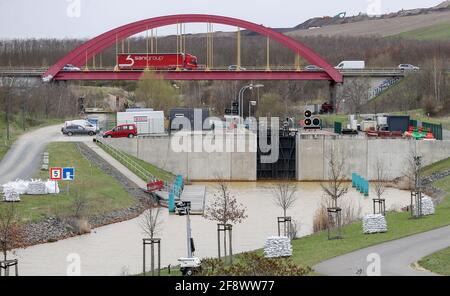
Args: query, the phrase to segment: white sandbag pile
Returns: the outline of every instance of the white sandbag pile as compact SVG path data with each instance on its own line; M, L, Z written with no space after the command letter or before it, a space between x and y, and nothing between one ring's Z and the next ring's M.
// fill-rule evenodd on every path
M430 197L426 196L424 196L421 201L422 207L422 214L426 216L427 215L431 215L435 214L435 209L433 201Z
M57 194L60 192L58 182L49 180L45 181L37 180L26 181L18 179L17 181L9 182L3 185L3 191L4 195L10 194L14 191L19 195L29 194L30 195L36 195ZM11 199L15 199L12 196Z
M265 257L270 258L284 257L288 257L292 256L292 247L290 239L288 237L284 237L272 236L274 237L269 237L266 241L264 245L264 251Z
M5 184L4 186L3 184L3 201L11 202L15 202L20 201L20 196L18 192L16 191L14 187L10 186L7 185L9 184Z
M40 180L31 180L33 181L29 182L26 194L31 195L43 195L47 194L46 184Z
M45 183L46 189L46 193L49 194L58 194L60 191L59 186L57 181L47 180Z
M387 223L385 218L386 217L381 214L370 214L363 217L363 233L365 234L378 233L387 232Z
M7 183L3 185L4 190L6 188L4 187L11 189L9 190L14 190L20 195L26 194L27 189L28 187L29 181L26 181L18 179L16 181L10 182Z

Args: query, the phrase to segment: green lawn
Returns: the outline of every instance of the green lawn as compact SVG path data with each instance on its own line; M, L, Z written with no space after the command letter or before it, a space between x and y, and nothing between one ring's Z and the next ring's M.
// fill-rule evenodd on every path
M88 202L88 215L94 215L129 207L136 203L135 198L125 191L121 185L112 177L107 175L99 168L91 163L81 155L77 148L75 143L50 143L47 150L50 156L50 167L75 167L76 176L76 180L70 183L69 193L67 190L67 181L58 182L62 192L58 195L34 196L21 196L21 202L17 203L17 207L21 223L32 222L38 221L50 215L66 216L73 215L73 201L79 196L83 196L87 198ZM43 179L48 179L48 172L39 171L36 176ZM0 203L0 208L8 205L5 203Z
M445 249L430 255L426 257L419 261L419 265L435 273L442 275L450 276L450 248L446 248L448 249Z
M400 37L411 39L424 40L446 40L450 39L450 22L446 22L441 24L427 27L399 34Z
M425 176L429 176L433 174L434 173L444 171L449 169L450 167L450 158L446 158L448 159L445 159L430 165L423 168L421 172L422 175Z
M138 164L139 166L143 168L152 175L161 180L166 181L172 181L176 177L172 173L168 172L153 165L140 159L126 153L122 153L134 163ZM118 158L112 153L111 154L109 149L105 148L105 146L99 142L97 144L108 153L115 158L125 166L133 172L143 180L147 182L144 175L137 170L122 159Z

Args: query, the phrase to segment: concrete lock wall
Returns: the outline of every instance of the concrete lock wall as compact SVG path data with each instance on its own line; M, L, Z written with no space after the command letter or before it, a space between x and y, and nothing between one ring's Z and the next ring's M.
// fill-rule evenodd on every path
M345 179L351 180L351 173L357 173L370 180L376 179L376 166L378 159L381 159L388 178L393 179L404 176L408 165L408 159L415 153L423 156L423 165L425 166L443 159L450 157L450 141L420 141L401 139L380 139L336 138L302 139L298 136L297 141L297 179L303 181L317 181L329 179L329 170L328 159L333 148L339 156L341 153L345 159Z
M376 177L376 164L379 158L381 160L389 178L393 179L404 175L407 169L408 159L414 153L423 156L423 166L427 165L446 158L450 156L450 141L420 141L401 139L334 138L328 137L322 137L317 139L309 138L305 139L297 136L297 179L301 181L315 181L328 180L329 171L328 158L332 149L344 155L346 164L345 178L351 180L351 173L357 173L373 181ZM257 181L256 146L256 136L250 134L230 136L216 135L214 139L210 138L195 139L195 135L190 135L191 151L195 151L193 147L199 143L207 142L223 144L222 152L209 152L204 150L200 152L175 152L172 146L172 139L167 136L143 137L132 139L104 139L106 143L113 147L175 174L180 174L191 180L215 180L219 178L224 180L247 181ZM237 147L244 147L244 151L240 152Z
M186 178L193 181L205 180L205 181L221 179L226 180L255 181L257 177L256 170L256 136L252 134L220 134L205 136L204 134L202 139L199 134L196 134L188 136L175 138L166 136L144 137L140 137L133 139L124 138L118 139L105 139L105 143L113 147L170 172L183 175ZM180 151L173 145L182 144L187 143L185 148L191 147L190 152Z

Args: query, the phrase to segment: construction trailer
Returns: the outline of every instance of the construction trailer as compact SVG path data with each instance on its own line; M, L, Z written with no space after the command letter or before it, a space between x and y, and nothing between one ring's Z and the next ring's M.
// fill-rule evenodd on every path
M155 134L162 134L165 132L164 125L164 111L156 111L145 109L142 110L136 109L134 110L128 110L125 112L117 112L117 125L130 124L135 124L137 128L138 135Z

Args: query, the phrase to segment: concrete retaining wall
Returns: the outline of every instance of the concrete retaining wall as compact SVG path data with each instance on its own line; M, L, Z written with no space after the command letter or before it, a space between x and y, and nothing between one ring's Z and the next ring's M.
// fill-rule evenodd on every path
M427 165L449 157L450 157L450 141L421 141L398 139L376 139L338 138L302 139L298 136L297 145L297 164L298 162L297 176L298 180L309 181L327 180L329 172L328 160L331 150L336 149L337 153L344 155L346 166L345 175L347 179L351 179L352 172L357 173L371 180L376 179L376 164L379 158L383 161L383 164L389 178L392 179L403 176L407 168L408 158L414 153L423 156L423 166Z
M345 176L349 181L353 172L357 173L371 180L376 179L376 162L381 159L389 178L392 179L403 176L407 168L407 160L414 152L423 156L423 165L427 165L446 158L450 157L450 141L421 141L397 139L334 138L302 139L298 136L297 141L297 179L303 181L313 181L328 180L328 158L331 150L342 151L346 164ZM245 135L235 135L226 139L221 135L205 140L222 146L221 151L217 152L207 152L199 143L205 142L195 136L191 136L190 141L191 151L200 147L204 151L197 152L176 152L173 148L174 139L167 136L161 137L150 137L130 139L105 139L105 143L172 173L182 175L190 180L215 180L219 178L224 180L247 181L253 181L257 180L256 147L256 136L247 134Z
M133 139L124 138L122 139L105 139L105 143L136 157L175 174L181 174L186 178L193 181L198 180L215 180L219 178L225 180L256 181L256 136L248 134L238 135L226 136L218 135L201 138L197 135L192 135L189 137L177 138L165 136L163 137L141 137ZM186 148L191 147L190 152L180 151L177 148L173 149L177 143L187 143ZM203 143L209 143L210 145L205 144L201 145Z

